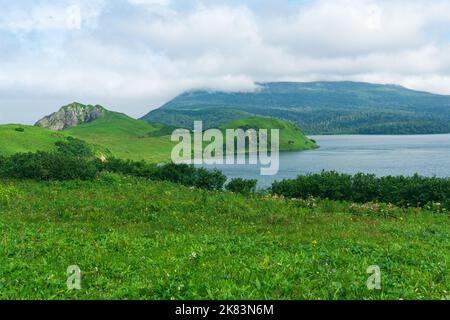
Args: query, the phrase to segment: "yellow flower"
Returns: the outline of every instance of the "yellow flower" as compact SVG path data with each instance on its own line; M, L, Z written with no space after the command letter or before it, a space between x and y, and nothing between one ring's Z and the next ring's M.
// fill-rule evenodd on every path
M313 246L315 246L319 243L318 242L317 240L313 240L312 243Z

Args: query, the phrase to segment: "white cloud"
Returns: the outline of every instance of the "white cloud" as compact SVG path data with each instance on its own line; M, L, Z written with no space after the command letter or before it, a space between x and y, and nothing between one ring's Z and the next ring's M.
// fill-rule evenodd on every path
M119 0L108 2L77 1L79 17L72 1L66 0L55 6L46 3L28 8L14 7L0 19L0 37L6 40L1 43L2 51L15 53L0 61L0 92L7 93L9 102L27 97L45 113L54 109L57 105L48 105L49 100L86 100L91 103L114 104L118 110L139 116L182 91L194 88L208 88L228 90L252 90L254 81L358 80L385 83L396 83L418 89L450 94L450 36L444 32L450 27L450 2L442 0L429 1L413 0L319 0L292 7L290 11L261 11L252 6L197 1L193 6L180 8L180 2L160 0ZM59 18L67 13L74 12L71 29L67 27L67 20ZM0 109L7 106L0 99ZM49 22L48 16L59 17Z
M134 5L155 5L166 6L170 4L171 4L172 1L170 0L128 0L128 2Z

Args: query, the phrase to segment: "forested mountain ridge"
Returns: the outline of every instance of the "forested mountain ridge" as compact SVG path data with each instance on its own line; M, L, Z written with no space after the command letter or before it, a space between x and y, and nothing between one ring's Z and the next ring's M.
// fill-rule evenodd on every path
M181 127L192 126L193 120L203 120L206 127L216 127L236 118L255 115L276 117L296 122L306 134L417 134L450 133L450 96L412 90L396 85L384 85L355 82L315 82L307 83L285 82L257 83L258 89L252 92L225 92L200 90L183 93L158 109L147 114L142 119Z

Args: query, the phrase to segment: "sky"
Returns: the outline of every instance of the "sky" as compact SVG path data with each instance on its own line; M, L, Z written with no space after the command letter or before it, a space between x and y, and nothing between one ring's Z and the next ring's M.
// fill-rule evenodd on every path
M123 112L135 117L140 117L187 90L202 89L233 91L250 91L255 89L254 82L285 81L347 80L399 84L410 88L450 95L450 0L203 0L0 0L0 123L33 123L43 116L57 110L61 106L75 101L87 104L101 104L112 110Z

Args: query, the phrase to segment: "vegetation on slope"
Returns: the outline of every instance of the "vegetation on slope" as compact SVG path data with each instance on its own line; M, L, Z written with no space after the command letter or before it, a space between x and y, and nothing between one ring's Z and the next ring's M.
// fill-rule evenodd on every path
M375 206L356 206L349 203L313 200L288 200L262 195L247 197L224 192L211 192L183 187L169 183L103 173L99 180L59 182L0 181L0 257L0 299L449 299L450 232L448 216L421 209L386 208L383 212ZM71 264L81 267L82 290L67 291L67 269ZM381 290L369 291L366 286L368 275L365 270L372 265L380 266L382 274Z
M134 119L124 114L109 111L103 108L103 116L88 123L83 123L71 128L60 131L52 131L48 129L34 126L12 125L0 125L0 155L10 155L21 152L54 151L56 143L69 137L74 137L85 141L89 143L98 156L112 157L126 159L158 162L170 160L171 152L175 144L170 137L172 133L177 127L147 122ZM315 148L315 144L303 135L299 128L292 124L285 121L272 118L253 117L235 120L221 128L229 128L280 129L280 144L281 150L299 150ZM77 110L83 105L76 104Z
M102 172L111 172L155 180L169 181L187 186L196 187L211 190L223 190L227 177L221 172L217 170L212 171L184 164L178 165L171 163L160 165L112 158L107 161L102 161L93 157L88 148L83 142L75 139L69 139L68 142L58 143L58 152L52 153L43 152L18 154L8 157L0 156L0 178L47 180L70 180L74 179L93 180ZM311 197L319 197L325 199L351 201L361 203L376 201L393 204L404 207L415 207L436 206L450 211L450 178L424 177L417 175L410 177L399 176L377 177L373 175L360 173L355 176L333 172L323 172L319 174L311 174L273 183L268 192L280 196L304 199ZM227 190L243 193L256 192L256 180L234 179L226 186ZM88 154L84 158L79 154Z
M280 129L279 143L280 151L287 151L302 150L318 148L315 142L306 137L296 125L287 121L275 118L255 117L249 117L245 118L241 118L233 120L219 128L224 131L227 129L238 129L240 128L244 130L253 129L257 130L264 129L269 129L269 137L268 142L270 142L270 129Z
M89 123L65 130L64 132L70 135L86 141L96 143L106 147L114 157L136 160L145 160L154 162L170 160L170 154L174 144L170 140L170 135L154 137L150 133L161 130L164 125L151 124L138 120L132 118L124 114L107 111L104 117Z
M160 108L149 113L142 119L178 126L192 126L193 120L203 120L207 127L217 127L233 119L248 115L270 116L292 121L299 125L306 134L407 134L450 133L450 96L444 96L410 90L399 86L349 82L329 82L295 83L282 82L280 83L258 83L259 89L253 92L233 92L195 91L182 94Z
M69 136L65 131L63 132L59 131L57 132L35 126L17 125L11 124L13 125L0 125L0 155L9 156L18 153L42 151L57 151L56 143L66 140ZM94 142L89 144L89 145L97 155L109 155L107 149Z

